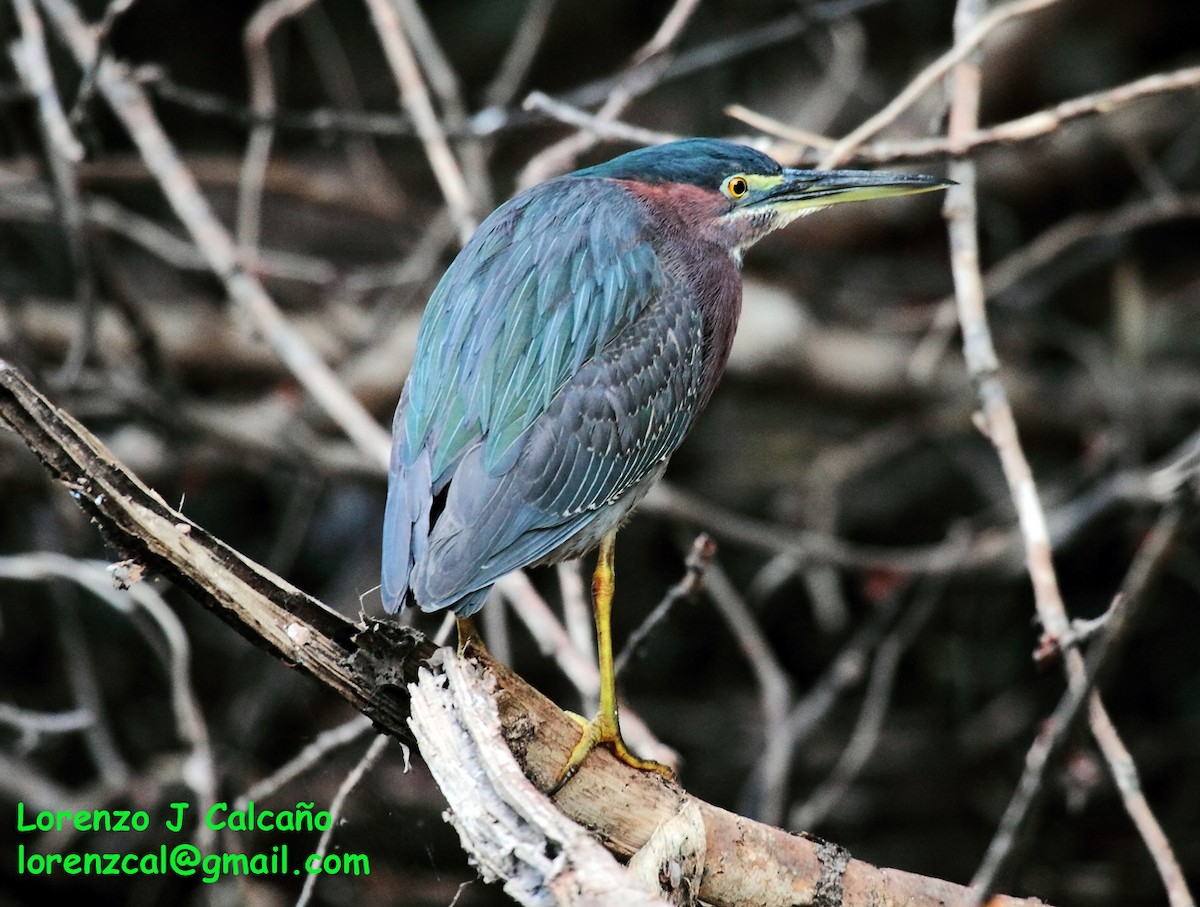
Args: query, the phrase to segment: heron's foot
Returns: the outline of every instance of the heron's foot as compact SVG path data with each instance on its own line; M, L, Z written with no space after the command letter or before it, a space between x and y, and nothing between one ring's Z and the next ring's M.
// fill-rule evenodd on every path
M602 712L590 721L586 721L580 716L567 712L571 717L581 724L583 731L581 738L574 748L553 786L548 792L552 797L576 774L590 752L598 746L606 746L624 763L638 770L655 772L672 781L675 776L671 768L659 762L639 758L628 749L621 736L616 715Z

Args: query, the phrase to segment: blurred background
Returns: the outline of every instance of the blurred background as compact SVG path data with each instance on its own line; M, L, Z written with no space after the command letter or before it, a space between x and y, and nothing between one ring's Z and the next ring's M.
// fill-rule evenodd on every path
M381 425L390 425L425 300L469 225L525 183L671 135L714 135L751 141L788 163L816 164L827 144L877 111L953 43L950 0L717 0L285 2L13 2L0 12L0 352L189 518L346 615L376 614L383 472L365 443L351 441L277 353L259 315L214 274L210 249L184 230L148 161L64 38L74 8L140 89L248 268L292 327ZM771 236L747 256L744 319L730 369L710 407L618 544L618 647L681 579L699 533L712 537L700 593L680 598L632 656L620 682L629 707L679 756L684 786L715 804L837 842L860 859L966 884L978 866L1040 726L1065 688L1061 660L1035 657L1040 635L1013 506L993 447L971 420L979 401L963 363L940 199L924 196L833 209ZM968 155L978 166L980 240L991 324L1005 382L1048 519L1060 586L1072 618L1104 614L1164 504L1153 478L1193 463L1200 395L1200 5L1176 0L1060 0L995 30L982 47L982 125L987 127L1135 82L1134 96L1020 141L982 140ZM208 885L171 875L98 878L17 874L17 844L42 851L155 850L170 834L16 834L15 809L141 808L158 818L171 802L249 797L268 808L330 804L373 740L344 702L256 649L169 585L149 577L137 599L114 591L98 561L113 559L95 528L12 433L0 434L0 906L69 896L95 904L292 904L301 894L296 877L245 877ZM1192 888L1200 883L1200 567L1192 522L1186 518L1103 696ZM311 904L508 904L501 890L474 880L428 772L391 741L345 798L328 852L368 855L370 876L320 878ZM1065 905L1165 904L1164 886L1085 726L1073 738L1001 890ZM937 83L849 162L945 174L945 92ZM487 644L565 708L590 710L531 632L522 605L497 598L484 611ZM400 93L386 47L401 33L464 179L452 205ZM70 132L47 130L28 52L41 41ZM556 613L576 573L541 568L532 583ZM281 836L219 835L213 849L269 852ZM317 740L324 746L294 778L277 774ZM568 604L565 625L585 643L590 631ZM287 836L296 854L317 847L316 833ZM571 121L600 112L583 142ZM1176 84L1136 82L1176 72Z

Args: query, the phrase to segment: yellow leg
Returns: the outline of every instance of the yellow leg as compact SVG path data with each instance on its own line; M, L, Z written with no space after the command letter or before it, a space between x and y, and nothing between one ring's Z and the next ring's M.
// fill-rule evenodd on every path
M472 644L483 649L483 643L473 617L456 617L456 624L458 639L457 654L463 655L468 645Z
M550 792L555 793L573 777L589 753L598 745L606 745L622 761L638 770L654 771L672 779L673 773L670 768L657 762L638 758L629 751L620 734L613 662L611 630L611 608L615 579L615 531L605 536L601 542L592 585L593 601L600 675L600 692L598 713L591 722L583 722L583 733Z

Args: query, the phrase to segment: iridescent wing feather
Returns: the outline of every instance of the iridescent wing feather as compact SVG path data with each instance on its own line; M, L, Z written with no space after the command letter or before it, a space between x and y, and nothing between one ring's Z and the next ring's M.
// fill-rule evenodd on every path
M701 324L679 288L663 273L636 202L608 181L568 179L546 183L502 206L483 224L437 286L421 328L416 358L397 413L384 528L384 603L392 611L403 605L410 586L423 609L453 607L463 615L480 607L488 586L509 570L542 560L612 511L610 505L654 471L679 444L691 421L689 401L699 383ZM440 515L433 501L444 494Z

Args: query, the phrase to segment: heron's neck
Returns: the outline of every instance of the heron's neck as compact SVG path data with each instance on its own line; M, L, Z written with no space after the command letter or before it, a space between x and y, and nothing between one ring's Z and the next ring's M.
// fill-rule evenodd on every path
M706 403L720 378L728 359L741 309L742 289L740 255L731 254L727 236L711 234L721 221L717 214L721 202L700 188L677 185L659 186L631 183L627 187L642 203L661 266L673 291L680 294L681 299L698 310L702 318L704 337L704 375L699 392L701 404Z

